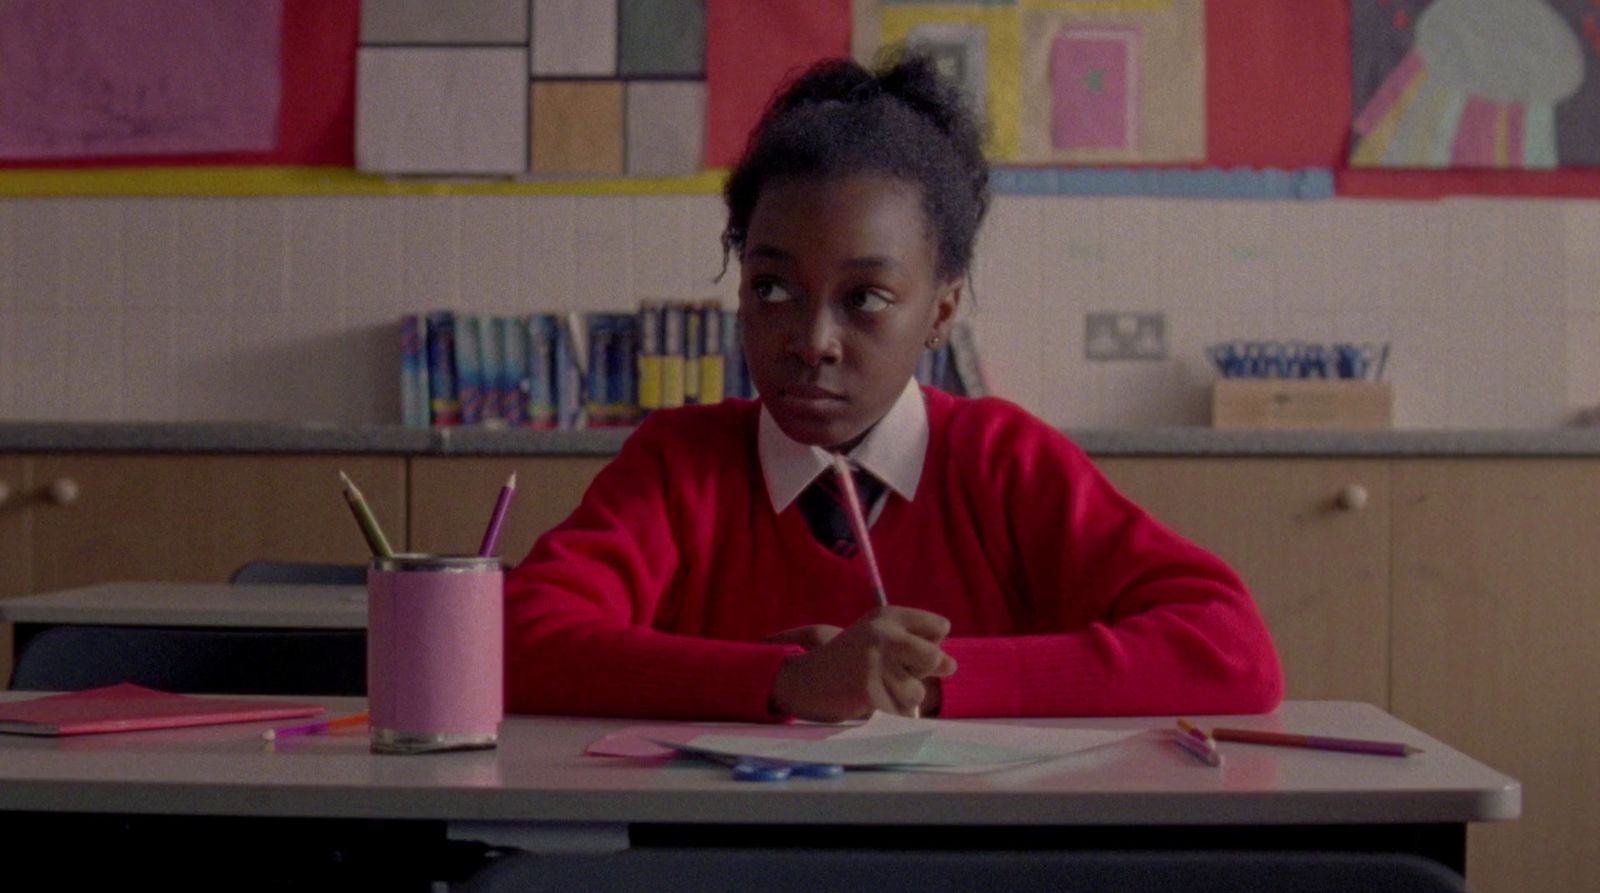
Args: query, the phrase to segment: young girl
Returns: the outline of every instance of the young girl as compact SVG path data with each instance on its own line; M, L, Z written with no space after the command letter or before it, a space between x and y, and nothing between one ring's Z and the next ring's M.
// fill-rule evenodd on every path
M928 60L910 56L875 74L849 61L820 62L787 87L768 109L724 188L729 215L723 243L741 265L739 310L747 362L761 397L652 413L595 480L574 515L542 538L507 581L507 693L512 712L752 720L846 720L878 710L948 717L1259 712L1277 706L1283 684L1272 643L1243 584L1221 561L1168 530L1117 493L1069 439L1013 404L997 399L965 399L917 386L912 376L922 351L940 345L956 314L989 190L978 125ZM846 454L857 475L890 605L877 608L863 562L830 494L832 454Z

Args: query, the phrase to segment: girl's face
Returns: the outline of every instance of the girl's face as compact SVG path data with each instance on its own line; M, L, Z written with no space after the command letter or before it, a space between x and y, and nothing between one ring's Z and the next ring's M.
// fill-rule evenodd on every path
M763 186L747 227L741 270L739 311L746 356L754 384L779 427L795 441L827 448L849 449L888 411L911 377L930 336L945 337L960 300L960 280L937 281L935 256L918 185L878 174L832 178L776 180Z

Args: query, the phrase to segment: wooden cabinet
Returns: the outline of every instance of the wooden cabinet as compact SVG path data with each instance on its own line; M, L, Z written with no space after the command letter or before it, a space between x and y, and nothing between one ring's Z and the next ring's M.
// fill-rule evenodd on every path
M1164 523L1223 558L1242 576L1257 602L1279 649L1289 698L1356 700L1387 707L1389 676L1389 467L1384 460L1208 458L1113 458L1097 462L1118 488Z
M360 562L368 552L341 494L337 474L342 468L355 479L392 540L403 542L405 459L398 457L315 456L104 455L75 454L28 457L32 481L24 499L31 532L31 565L26 588L38 593L111 580L225 581L241 563L262 558L334 562Z
M25 504L29 487L27 462L22 457L0 456L0 598L27 593L31 554L28 519ZM8 679L12 660L10 624L0 623L0 680Z
M1600 459L1429 459L1395 462L1393 479L1394 609L1392 713L1523 782L1523 817L1517 822L1475 826L1469 833L1469 880L1484 893L1576 893L1600 889L1600 865L1592 851L1600 836L1600 505Z
M404 543L406 462L403 457L73 454L0 456L0 483L7 495L0 503L0 596L51 591L113 580L225 581L237 567L254 558L348 563L366 560L367 548L341 494L336 472L346 470L358 483L393 543ZM0 630L0 678L8 678L11 664L9 630Z
M28 465L24 458L13 456L0 456L0 597L27 593L31 554L26 506L29 488Z
M451 554L476 554L500 488L513 470L518 475L518 488L507 514L497 551L505 562L516 565L527 554L537 537L566 518L577 505L593 477L609 461L609 457L546 457L462 458L419 457L411 460L408 514L411 520L409 547L412 551Z
M1420 459L1113 457L1097 460L1115 484L1165 523L1228 560L1248 583L1279 646L1291 699L1352 699L1376 704L1524 782L1524 819L1472 828L1468 875L1483 893L1570 893L1600 889L1600 865L1586 851L1600 835L1600 613L1600 459ZM222 580L247 559L274 558L347 562L363 558L365 545L339 493L336 471L343 468L359 483L396 548L441 553L475 553L500 486L513 470L520 482L498 549L507 563L521 560L537 536L569 515L608 456L446 457L92 455L0 455L0 595L52 590L112 579Z

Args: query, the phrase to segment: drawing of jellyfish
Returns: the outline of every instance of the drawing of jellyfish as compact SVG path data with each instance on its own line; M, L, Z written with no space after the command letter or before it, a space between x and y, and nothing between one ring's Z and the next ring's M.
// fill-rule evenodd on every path
M1379 0L1391 13L1395 29L1415 28L1411 46L1355 115L1350 163L1354 167L1469 168L1552 168L1564 160L1559 157L1557 107L1580 92L1586 78L1586 45L1573 30L1571 23L1545 0L1436 0L1412 19L1402 3Z

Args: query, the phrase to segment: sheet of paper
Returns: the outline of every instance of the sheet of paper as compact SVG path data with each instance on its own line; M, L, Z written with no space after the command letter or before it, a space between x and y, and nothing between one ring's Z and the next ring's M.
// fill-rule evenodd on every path
M749 757L797 762L833 764L855 769L888 768L916 765L922 762L934 733L930 731L915 731L904 734L842 740L837 736L819 740L788 740L765 737L725 735L700 735L687 742L671 742L669 746L683 753L734 758Z
M360 11L360 40L363 45L397 44L404 45L527 45L530 3L526 0L450 0L444 3L433 0L363 0Z
M744 756L788 761L838 764L854 769L881 769L965 774L987 772L1055 759L1125 740L1138 731L1091 729L1058 729L960 721L914 719L877 713L866 722L843 727L823 724L765 725L678 723L629 727L610 734L588 746L586 755L659 758L675 752L729 759Z
M603 77L615 75L617 71L618 39L617 4L608 0L539 0L532 6L531 72L534 77Z
M1122 741L1139 733L1135 730L1069 729L963 721L917 719L876 712L867 723L840 733L836 738L847 740L897 736L917 731L931 731L935 738L925 754L928 769L935 771L983 771L1023 761L1001 759L1007 754L1027 754L1034 762L1066 756ZM990 754L987 765L980 756Z
M239 3L228 0L129 0L110 4L88 0L10 0L0 4L0 158L69 158L271 150L277 146L281 82L282 0Z
M517 174L527 169L527 50L503 48L368 47L358 50L356 153L359 170L401 174Z
M751 737L816 740L838 734L839 726L811 724L689 723L668 723L666 724L631 726L611 733L591 743L584 751L585 755L639 758L661 758L677 753L674 745L688 742L702 735L735 735Z

